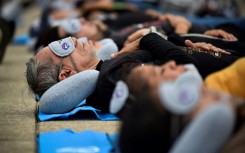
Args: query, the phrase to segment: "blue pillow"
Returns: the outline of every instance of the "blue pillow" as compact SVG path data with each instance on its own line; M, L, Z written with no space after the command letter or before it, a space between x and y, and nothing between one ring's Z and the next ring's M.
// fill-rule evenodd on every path
M98 78L99 74L99 71L95 70L87 70L80 72L56 84L47 90L42 96L38 104L41 112L47 114L55 114L66 113L74 109L78 104L84 100L94 92Z

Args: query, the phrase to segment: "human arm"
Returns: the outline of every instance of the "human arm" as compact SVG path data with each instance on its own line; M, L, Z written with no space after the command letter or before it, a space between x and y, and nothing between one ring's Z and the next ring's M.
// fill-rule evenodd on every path
M170 22L171 25L174 29L175 33L180 34L184 34L189 33L189 31L192 27L193 26L191 22L188 21L185 17L177 15L167 14L166 15L162 15L158 18L160 18L160 20L165 20L165 19ZM212 30L208 30L203 33L205 35L216 37L220 37L227 40L233 41L237 41L238 39L231 33L229 33L221 29L210 29Z
M145 34L150 32L150 29L146 28L143 28L130 35L126 41L125 41L123 49L116 53L111 56L111 58L114 58L122 55L126 53L134 51L139 48L139 44L138 44L140 40ZM208 51L216 52L220 52L226 54L231 54L220 48L216 47L209 43L202 42L194 43L193 42L189 40L185 40L184 44L188 47L191 47L200 49Z
M112 0L91 0L93 1L89 0L88 2L88 0L82 5L81 9L83 12L87 12L89 11L98 9L111 11L114 10L127 10L134 11L138 10L138 7L137 6L130 3L124 2L115 2Z
M149 10L145 10L145 13L152 17L157 19L163 22L168 21L173 28L175 33L180 34L184 34L188 33L191 27L192 27L192 23L189 21L183 16L171 14L161 14L161 12L155 10L147 9Z
M190 47L202 49L207 51L220 52L225 54L229 54L231 53L227 52L220 48L216 47L213 45L209 43L201 42L194 43L189 40L185 40L184 44L186 45L184 46ZM149 29L147 28L143 28L145 29L141 29L130 35L125 42L125 45L130 43L136 40L141 38L144 34L148 32L149 34Z
M193 28L200 32L204 29L203 33L205 35L216 37L220 37L227 40L235 41L239 40L231 33L229 33L221 29L208 29L204 30L205 29L205 26L192 24L192 23L185 18L185 17L177 15L168 14L164 15L164 14L160 16L160 20L165 20L169 21L171 25L174 29L174 32L181 35L182 34L192 33L196 33L197 32L193 31L192 32ZM198 31L197 33L199 33Z
M161 15L160 20L167 20L171 25L174 29L174 32L178 34L184 34L188 33L188 32L192 25L191 22L188 21L185 17L177 15L167 14L165 15Z
M184 64L187 63L193 63L197 64L198 62L198 61L179 48L179 47L174 44L173 43L166 40L157 34L153 33L150 33L141 38L140 43L140 48L148 51L156 58L160 60L174 60L178 63Z
M185 45L189 47L191 47L197 49L197 48L202 49L206 51L211 51L217 53L221 53L225 54L230 55L231 53L224 50L220 48L216 47L213 45L209 43L201 42L193 43L193 42L189 40L185 40Z
M111 58L114 58L124 55L124 54L132 52L137 51L138 48L139 50L139 44L140 38L132 42L125 44L123 48L118 52L111 54Z
M236 37L232 34L220 29L214 29L210 30L206 30L208 31L204 32L204 35L207 35L216 37L220 37L227 40L233 41L237 41L238 40L237 37Z

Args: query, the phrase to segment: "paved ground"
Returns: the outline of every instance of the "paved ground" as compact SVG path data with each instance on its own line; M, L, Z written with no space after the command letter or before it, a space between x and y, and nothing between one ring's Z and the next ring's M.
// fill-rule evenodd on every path
M66 128L70 128L76 131L81 131L87 129L91 129L97 131L104 131L110 133L116 133L119 123L115 121L108 122L102 121L61 121L39 122L36 121L35 113L36 109L36 104L32 95L29 93L27 85L25 81L25 64L28 59L34 55L26 50L26 46L15 46L11 45L7 48L3 63L0 66L0 153L36 153L36 137L38 133L57 130ZM33 9L27 11L24 17L24 26L17 30L16 35L25 34L30 23L39 13L37 9L33 7Z
M25 78L24 74L25 70L25 62L33 55L27 52L25 46L9 46L6 51L3 63L0 66L0 153L34 153L36 146L35 140L36 132L36 123L34 114L35 110L35 104L32 97L28 93L28 89L25 82ZM22 34L26 33L27 24L20 29L18 29L16 34ZM30 13L27 18L31 19ZM38 13L33 13L32 16Z

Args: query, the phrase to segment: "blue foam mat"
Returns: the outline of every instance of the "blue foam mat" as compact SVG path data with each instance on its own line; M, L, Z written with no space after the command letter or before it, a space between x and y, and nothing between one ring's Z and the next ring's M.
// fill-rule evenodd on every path
M15 45L23 45L27 44L30 39L29 35L25 34L17 36L12 40L12 44Z
M70 129L65 129L63 130L55 131L43 133L39 134L37 138L38 146L38 152L41 153L102 153L119 152L116 143L117 145L118 134L109 134L102 132L97 132L90 130L88 130L80 132L75 132Z
M75 108L69 112L61 114L46 114L42 113L38 108L38 117L39 121L57 120L66 120L73 119L75 116L75 119L97 119L105 121L112 120L118 120L118 116L117 118L115 115L108 113L101 113L100 110L97 109L91 106L87 105L86 106L86 101L84 100Z

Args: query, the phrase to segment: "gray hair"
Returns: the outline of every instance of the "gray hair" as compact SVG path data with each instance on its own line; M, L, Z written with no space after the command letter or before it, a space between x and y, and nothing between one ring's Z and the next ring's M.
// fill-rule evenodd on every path
M59 74L59 65L58 65L50 58L46 60L39 62L33 57L26 63L26 76L27 82L31 91L39 96L42 96L44 92L50 88L52 86L59 82L58 78Z

